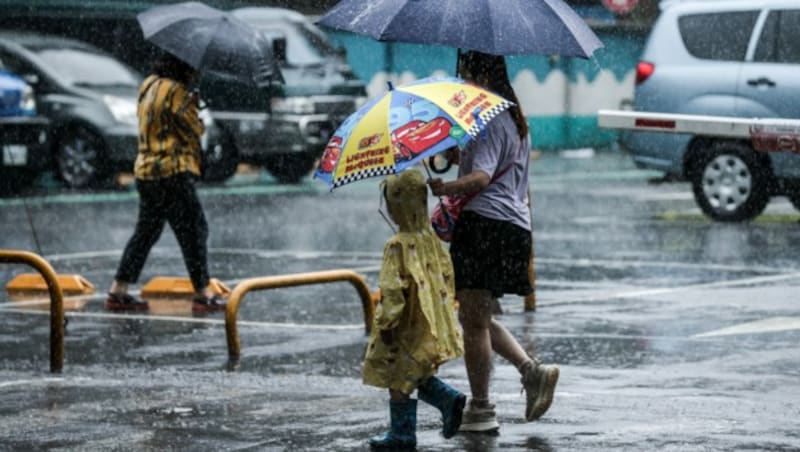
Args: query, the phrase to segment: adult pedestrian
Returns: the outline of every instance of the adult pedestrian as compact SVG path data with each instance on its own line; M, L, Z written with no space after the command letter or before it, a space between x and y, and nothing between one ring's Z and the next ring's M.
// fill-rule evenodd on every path
M464 357L472 396L463 414L461 431L493 431L499 428L493 404L489 401L489 384L493 350L518 368L526 395L525 420L532 421L542 416L551 405L559 373L558 366L544 364L536 358L529 356L508 330L492 317L492 308L497 298L508 293L526 296L532 292L528 271L532 242L530 209L527 203L530 142L527 123L510 83L504 58L471 51L462 54L459 60L459 73L466 80L486 88L514 102L514 106L488 122L485 132L459 152L458 158L450 158L460 164L458 176L454 181L445 182L437 178L428 181L434 195L462 195L478 193L463 209L455 226L450 251L455 273L456 297L460 303L459 317L463 330L465 352Z
M195 188L195 180L200 174L200 140L204 127L199 115L199 102L197 93L190 90L199 75L194 68L168 53L163 53L156 62L151 75L146 78L140 86L138 100L138 153L134 168L139 201L138 218L133 235L125 248L105 304L108 310L136 310L149 308L147 303L128 294L128 285L137 282L150 250L161 236L164 226L168 222L176 236L195 291L192 310L196 312L205 312L224 309L224 300L213 292L209 284L207 257L208 228L205 216Z

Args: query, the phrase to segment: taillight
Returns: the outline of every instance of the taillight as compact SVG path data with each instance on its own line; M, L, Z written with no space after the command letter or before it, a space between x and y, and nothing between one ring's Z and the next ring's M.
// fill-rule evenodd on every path
M637 85L642 83L650 77L654 72L655 68L654 64L648 62L640 61L637 66L636 79L636 83Z

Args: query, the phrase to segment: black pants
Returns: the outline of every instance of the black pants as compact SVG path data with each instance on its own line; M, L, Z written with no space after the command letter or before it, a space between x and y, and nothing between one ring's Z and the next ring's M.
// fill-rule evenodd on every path
M121 282L136 283L150 251L160 237L166 221L170 224L180 246L184 260L194 288L199 292L208 285L209 280L207 260L207 248L208 226L195 189L193 176L189 173L183 173L172 177L154 180L137 180L136 184L140 199L138 218L134 232L125 249L116 274L116 279Z

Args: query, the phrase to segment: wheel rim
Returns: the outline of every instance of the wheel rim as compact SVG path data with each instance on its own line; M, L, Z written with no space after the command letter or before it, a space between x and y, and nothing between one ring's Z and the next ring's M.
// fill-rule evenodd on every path
M704 170L702 182L702 188L706 198L713 209L722 212L732 212L744 205L751 194L753 181L751 172L745 162L739 157L732 155L719 155L707 164Z
M98 155L98 151L88 139L78 136L74 136L67 140L61 143L59 155L59 166L62 178L71 186L83 186L90 182L97 175L96 160Z

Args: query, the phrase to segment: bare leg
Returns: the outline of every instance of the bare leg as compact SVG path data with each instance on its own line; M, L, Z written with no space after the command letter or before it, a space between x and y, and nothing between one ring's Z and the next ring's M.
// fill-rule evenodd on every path
M488 290L464 289L457 292L457 297L460 303L459 314L459 319L463 329L464 346L465 350L464 358L473 399L488 401L489 379L491 370L492 344L490 333L492 298Z
M389 388L390 399L393 401L401 401L406 400L409 398L409 394L406 394L401 391L390 389Z
M122 295L128 293L128 288L129 284L127 282L123 282L115 279L112 284L109 290L110 293L118 294Z
M522 374L523 365L533 360L525 351L516 339L510 333L505 327L492 318L489 327L492 349L501 356L513 364Z

